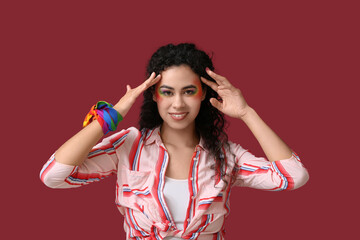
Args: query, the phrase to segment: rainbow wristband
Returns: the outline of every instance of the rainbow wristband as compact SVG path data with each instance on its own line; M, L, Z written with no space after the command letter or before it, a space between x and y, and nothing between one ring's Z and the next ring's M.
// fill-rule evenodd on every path
M113 107L113 105L104 101L100 101L93 105L89 112L86 116L83 123L83 127L85 127L90 124L93 120L98 120L98 121L102 128L104 134L106 134L110 131L115 131L119 123L119 122L123 120L123 118L120 113L117 112Z

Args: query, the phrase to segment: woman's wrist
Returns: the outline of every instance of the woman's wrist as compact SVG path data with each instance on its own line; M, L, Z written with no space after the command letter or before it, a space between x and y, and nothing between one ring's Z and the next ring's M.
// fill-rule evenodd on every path
M119 105L121 104L117 104L112 107L124 118L127 112Z
M85 127L95 120L97 120L100 124L103 130L104 134L106 134L111 131L115 131L119 122L123 120L123 116L115 109L114 109L113 105L104 101L100 101L91 107L91 108L89 112L86 116L83 123L83 127Z
M249 106L247 106L245 110L244 110L242 114L239 118L240 119L246 123L247 122L251 119L254 114L256 114L255 110Z

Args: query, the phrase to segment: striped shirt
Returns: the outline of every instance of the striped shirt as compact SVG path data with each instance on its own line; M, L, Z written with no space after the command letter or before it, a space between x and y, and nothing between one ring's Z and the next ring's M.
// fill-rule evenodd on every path
M193 154L188 178L189 196L183 230L177 229L166 202L163 192L166 168L169 162L169 156L160 136L159 127L150 130L146 129L140 131L134 127L130 127L105 138L91 150L82 165L78 166L66 165L55 161L54 153L44 165L40 173L40 177L44 184L52 188L74 188L98 181L111 175L117 175L116 193L115 202L119 210L124 216L124 228L128 239L144 239L153 240L173 236L185 239L197 239L201 240L214 239L224 239L224 221L229 212L229 197L230 191L233 186L247 187L273 191L290 190L298 188L305 184L310 176L295 152L287 159L271 162L264 158L255 156L247 150L236 144L229 141L230 148L224 151L225 155L227 176L225 181L215 174L213 167L215 161L203 144L202 137ZM229 185L231 174L235 174L235 180L233 184Z

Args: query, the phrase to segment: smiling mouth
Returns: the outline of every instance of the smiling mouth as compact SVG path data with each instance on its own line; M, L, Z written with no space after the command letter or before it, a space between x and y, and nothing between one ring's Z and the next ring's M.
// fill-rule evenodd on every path
M169 113L172 118L176 120L181 120L185 118L188 113Z

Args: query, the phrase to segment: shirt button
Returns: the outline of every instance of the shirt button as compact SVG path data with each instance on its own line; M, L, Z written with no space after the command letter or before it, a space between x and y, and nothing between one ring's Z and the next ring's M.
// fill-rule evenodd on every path
M168 223L168 226L171 226L171 223Z
M195 196L191 196L191 199L195 199Z
M190 177L190 180L193 181L193 177Z
M190 222L190 219L188 217L187 221Z

